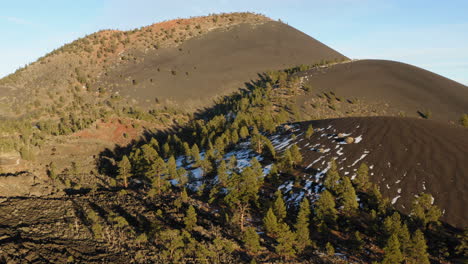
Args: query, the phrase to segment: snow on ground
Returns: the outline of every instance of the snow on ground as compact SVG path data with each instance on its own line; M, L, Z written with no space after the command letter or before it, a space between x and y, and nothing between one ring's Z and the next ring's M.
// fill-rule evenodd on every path
M391 202L392 205L396 203L397 201L401 196L399 195L395 197L394 197Z
M352 167L356 165L356 164L367 156L370 152L366 150L364 152L359 159L358 159L350 166L347 167Z
M362 141L363 137L362 139L362 135L359 136L354 139L354 143L358 143Z

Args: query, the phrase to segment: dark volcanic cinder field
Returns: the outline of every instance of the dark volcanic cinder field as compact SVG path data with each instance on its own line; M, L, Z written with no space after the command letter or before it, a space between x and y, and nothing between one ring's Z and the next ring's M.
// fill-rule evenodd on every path
M341 96L358 98L370 102L388 103L391 108L399 110L405 115L414 117L418 116L417 111L424 112L431 112L432 119L457 121L463 113L468 112L468 87L439 75L411 65L392 61L376 60L359 60L310 70L300 74L306 77L313 90L318 92L333 91Z
M370 167L371 180L379 184L381 192L400 210L405 213L409 213L414 195L424 192L432 194L435 198L434 203L445 211L443 219L449 223L461 227L467 227L468 212L466 206L468 199L466 175L468 175L468 138L466 129L456 127L433 121L409 118L381 117L367 117L363 118L350 118L323 120L301 123L301 127L306 128L308 124L313 124L314 128L325 128L308 141L304 140L299 143L306 157L303 163L305 167L320 158L310 169L324 169L328 161L334 156L337 160L341 175L352 176L363 161ZM362 137L360 143L344 144L338 144L337 137L338 133L347 133L351 137L357 138ZM330 150L322 154L315 151L306 151L318 142L322 148ZM303 146L307 143L311 144L307 147Z
M244 86L244 82L258 78L257 74L270 70L274 70L296 66L302 64L311 64L322 61L333 61L346 59L346 57L307 35L283 23L271 21L260 24L241 24L233 26L226 30L216 30L188 40L176 47L152 50L139 55L145 59L134 63L124 64L113 69L98 80L98 86L103 86L113 92L117 92L121 95L137 99L140 105L150 105L155 103L155 98L162 102L168 101L176 105L192 108L209 105L215 97L221 96L235 91Z

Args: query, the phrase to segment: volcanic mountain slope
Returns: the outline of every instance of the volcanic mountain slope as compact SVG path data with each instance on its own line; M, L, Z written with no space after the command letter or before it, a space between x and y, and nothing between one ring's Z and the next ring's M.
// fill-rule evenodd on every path
M379 185L382 193L399 210L405 213L410 213L411 204L415 196L423 192L433 195L435 199L434 203L444 211L443 219L453 225L463 228L467 226L468 213L465 209L468 198L467 187L468 167L468 130L433 121L409 118L385 117L364 117L321 120L299 123L294 133L298 135L296 140L291 140L289 135L285 138L278 136L272 141L283 142L282 149L297 142L304 157L303 165L303 180L307 182L320 180L325 174L329 168L329 162L332 158L336 160L340 175L355 178L357 169L362 163L366 163L370 169L369 173L371 180ZM316 131L310 139L306 139L303 133L311 123ZM348 136L354 138L354 142L349 144L343 140ZM288 186L287 182L282 186Z
M305 83L311 86L314 92L325 92L332 91L341 96L360 99L368 103L377 103L388 106L395 112L408 116L418 116L418 111L423 115L439 120L458 121L461 115L468 112L468 87L441 76L417 67L402 63L392 61L376 60L360 60L347 63L337 64L327 67L316 68L300 73ZM307 103L308 97L297 99L303 104Z
M215 96L224 95L243 87L246 80L257 78L257 74L264 71L290 67L302 64L311 64L315 62L341 60L345 57L312 38L285 24L273 21L269 21L261 24L241 24L222 30L214 30L204 35L187 40L177 47L147 51L142 62L124 64L112 69L104 76L98 80L98 86L109 87L110 91L132 98L136 98L143 103L154 103L154 98L171 101L184 107L206 105L212 101Z
M84 89L90 92L87 100L94 100L94 92L98 92L103 98L118 94L128 97L130 102L135 102L134 106L153 106L157 102L170 102L187 110L188 106L199 107L210 105L215 97L226 94L240 88L246 80L257 77L256 74L272 69L277 69L322 61L344 60L346 57L299 31L285 24L271 20L264 16L247 13L234 13L187 19L179 19L156 24L136 30L123 32L115 30L100 31L68 44L0 81L0 110L11 115L25 112L24 104L29 103L28 109L44 108L59 97Z

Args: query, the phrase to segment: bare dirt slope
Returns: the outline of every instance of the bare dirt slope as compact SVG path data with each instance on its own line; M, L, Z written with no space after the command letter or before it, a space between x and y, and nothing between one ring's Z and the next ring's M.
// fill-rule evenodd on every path
M298 136L298 143L305 158L303 164L308 174L322 171L327 168L327 163L332 157L336 158L340 174L352 177L363 161L370 167L371 180L379 184L382 194L386 197L400 210L406 213L410 212L411 203L415 195L424 192L432 194L435 198L435 203L444 211L443 220L458 227L466 227L468 216L466 205L468 201L467 185L468 169L468 130L463 128L448 125L433 121L409 118L383 117L367 117L363 118L349 118L322 120L301 123L301 128L306 129L309 124L313 125L317 132L310 139L302 139ZM347 133L352 137L358 140L351 144L344 144L338 137L338 133ZM325 152L316 151L321 148Z
M379 60L360 60L347 63L339 64L329 67L317 69L313 69L303 73L314 92L333 91L341 96L358 98L371 102L387 103L391 107L405 112L406 116L418 116L417 111L431 111L433 119L457 121L462 114L468 112L468 87L441 76L417 67L398 62Z
M311 64L324 60L341 60L347 58L307 35L283 23L272 21L259 24L251 24L245 23L233 26L227 29L219 29L188 40L177 47L151 50L144 54L144 59L135 63L130 63L119 65L111 70L98 81L98 86L108 87L112 92L118 92L122 95L137 99L140 103L155 103L155 98L161 101L169 100L185 107L193 107L202 106L212 102L214 97L227 94L244 86L244 82L258 77L257 74L268 70L285 68L303 64Z

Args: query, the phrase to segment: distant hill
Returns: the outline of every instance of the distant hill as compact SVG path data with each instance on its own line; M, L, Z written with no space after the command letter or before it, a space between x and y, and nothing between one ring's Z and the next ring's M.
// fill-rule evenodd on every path
M411 65L392 61L376 60L360 60L351 62L313 69L300 74L312 88L312 92L321 92L334 91L337 95L349 98L358 98L367 103L387 104L395 112L399 112L403 115L410 116L418 116L418 110L422 114L430 113L429 118L444 120L458 121L461 115L468 112L468 87L439 75Z

